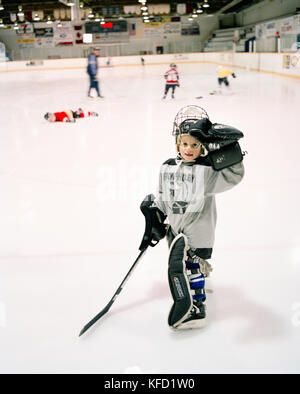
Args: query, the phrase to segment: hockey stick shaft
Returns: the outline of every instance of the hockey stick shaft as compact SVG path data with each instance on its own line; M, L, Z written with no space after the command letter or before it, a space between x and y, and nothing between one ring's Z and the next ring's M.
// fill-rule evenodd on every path
M82 335L91 327L104 315L108 312L115 300L122 290L137 264L142 257L146 251L147 247L142 250L133 264L125 277L115 293L112 298L102 311L98 314L88 323L84 326L79 335L79 337Z

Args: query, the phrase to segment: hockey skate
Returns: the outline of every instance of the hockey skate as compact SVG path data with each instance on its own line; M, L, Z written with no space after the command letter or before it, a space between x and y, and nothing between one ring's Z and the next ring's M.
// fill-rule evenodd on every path
M205 327L206 323L206 307L203 301L202 300L198 300L198 301L194 300L193 303L193 307L189 314L189 316L182 322L180 326L176 328L174 327L175 330L180 329L186 329L201 328Z

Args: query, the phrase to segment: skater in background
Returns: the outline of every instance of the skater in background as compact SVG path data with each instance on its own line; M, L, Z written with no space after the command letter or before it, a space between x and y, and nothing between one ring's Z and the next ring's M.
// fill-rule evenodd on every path
M145 64L145 59L142 57L140 58L142 66L146 65Z
M170 69L168 69L164 75L165 81L165 89L163 99L166 99L169 89L173 90L172 91L172 97L174 100L175 96L174 97L176 87L179 87L179 75L177 70L177 66L173 63L171 64L170 65Z
M169 284L174 303L169 313L168 322L169 326L174 329L199 328L204 326L206 315L206 306L205 279L213 269L207 260L211 258L214 243L216 222L216 208L215 195L231 189L241 181L244 175L243 156L238 143L239 138L243 137L243 133L233 127L220 124L212 124L205 110L197 106L191 105L181 109L177 114L173 124L173 134L175 138L177 157L166 161L161 167L157 195L148 195L142 203L141 208L149 224L145 240L150 246L152 241L158 242L166 236L169 245L168 274ZM163 224L167 217L169 225Z
M228 77L231 76L234 78L236 78L236 76L234 72L233 71L222 66L218 66L217 70L218 78L218 84L220 94L221 92L222 87L224 83L224 87L225 86L227 90L230 90L230 84L228 80Z
M98 62L99 50L95 48L94 47L93 51L88 57L87 73L88 73L90 80L90 84L88 92L88 97L92 97L90 94L92 89L94 88L96 90L98 97L102 98L104 97L100 94L99 83L97 78L98 68Z
M85 112L80 108L77 111L69 110L58 112L50 113L52 112L47 112L44 116L45 119L50 122L75 122L77 118L80 118L92 116L98 116L98 113L89 111Z

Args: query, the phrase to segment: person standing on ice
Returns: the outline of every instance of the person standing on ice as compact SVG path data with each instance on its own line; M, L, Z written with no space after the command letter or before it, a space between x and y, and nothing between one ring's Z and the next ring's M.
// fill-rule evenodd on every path
M96 48L94 48L93 51L88 57L87 73L88 73L90 80L90 84L88 92L88 97L93 97L89 94L91 93L91 89L95 89L99 98L103 98L104 97L100 94L99 83L97 78L98 68L98 62L99 50Z
M174 302L168 317L168 325L174 329L199 328L205 326L206 312L205 302L206 298L205 287L205 279L213 269L207 260L211 258L214 244L216 221L216 208L215 195L231 189L241 181L244 175L243 156L237 139L243 138L243 133L232 127L216 123L212 124L205 110L197 106L191 105L181 109L176 115L173 126L173 134L175 138L177 157L166 161L161 167L159 177L159 184L156 199L153 194L146 196L141 205L141 209L146 218L146 230L143 241L152 246L153 241L157 242L166 236L169 247L168 274L169 285ZM169 226L164 223L168 218Z
M169 89L172 89L172 97L174 100L175 96L174 97L176 87L179 87L179 74L177 70L177 66L173 63L171 64L170 65L170 69L167 70L164 75L165 81L165 89L163 99L166 99Z

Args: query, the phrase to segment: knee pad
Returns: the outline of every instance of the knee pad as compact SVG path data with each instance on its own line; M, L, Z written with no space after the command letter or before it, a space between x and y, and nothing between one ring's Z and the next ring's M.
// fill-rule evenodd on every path
M203 274L201 272L199 263L196 263L190 260L187 260L186 265L187 270L186 270L189 281L191 291L193 300L200 300L205 301L206 299L205 288L205 278Z
M170 248L168 274L169 285L174 302L169 313L168 320L169 326L175 329L195 328L203 326L205 315L205 308L203 304L205 300L205 293L204 289L205 285L204 278L199 269L199 265L188 261L188 256L187 252L189 248L186 236L183 234L179 234L174 239Z

